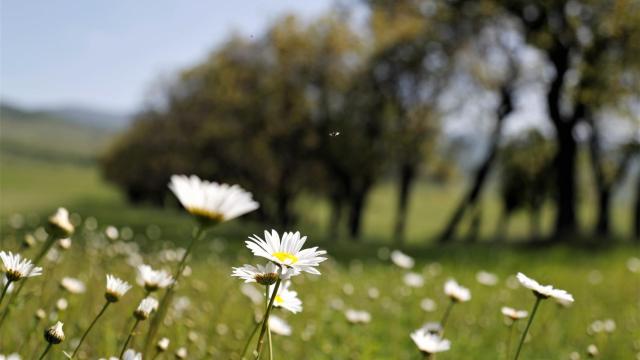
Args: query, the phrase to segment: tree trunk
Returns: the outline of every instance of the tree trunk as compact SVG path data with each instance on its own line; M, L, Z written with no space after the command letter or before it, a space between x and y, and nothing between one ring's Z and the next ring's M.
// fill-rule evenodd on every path
M416 174L416 165L414 164L405 163L400 168L399 191L394 232L393 236L396 243L400 245L403 243L405 235L406 221L410 197L410 193Z
M461 200L449 221L439 237L439 242L444 243L451 241L459 224L463 218L467 210L474 207L484 186L498 152L504 120L513 110L513 104L511 84L506 84L501 89L501 102L497 112L496 124L492 134L488 154L484 161L479 167L476 172L471 185L467 193Z
M343 197L338 194L333 194L331 197L331 206L328 231L327 232L329 239L336 239L338 235L339 225L340 227L340 221L342 217Z
M640 175L639 173L637 180L636 189L635 208L633 220L633 225L635 238L637 242L640 242Z
M555 236L557 241L565 240L570 236L577 233L576 208L576 165L577 145L572 133L573 127L559 127L563 130L558 131L558 151L555 159L556 181L556 195L557 209L555 227Z
M361 233L361 229L362 219L366 198L368 191L368 185L360 189L356 189L351 195L350 198L350 211L349 215L348 224L349 235L351 239L355 241L359 240Z
M611 192L607 189L599 189L598 202L598 215L596 229L596 234L600 236L610 236L610 207Z

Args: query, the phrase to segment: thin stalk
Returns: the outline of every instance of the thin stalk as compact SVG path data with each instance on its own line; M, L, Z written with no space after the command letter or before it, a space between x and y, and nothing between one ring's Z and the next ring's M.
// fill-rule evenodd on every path
M452 309L455 303L455 301L451 300L451 301L447 307L440 322L442 332L444 332L445 325L448 319Z
M536 301L531 312L531 316L529 318L528 322L520 340L514 359L515 360L517 360L521 351L524 342L527 334L532 322L542 298L536 295Z
M122 359L124 354L131 339L132 338L135 331L140 322L139 318L138 320L137 318L133 326L130 331L128 336L122 348L120 355L120 359Z
M11 306L13 302L17 297L22 290L27 281L30 277L26 277L19 282L19 284L13 293L11 294L4 312L0 318L0 329L8 316L11 310ZM46 241L43 245L40 251L33 260L32 263L34 267L38 265L56 241L56 237L49 235Z
M243 360L246 353L253 338L257 332L261 325L261 322L256 322L256 323L253 329L244 346L241 354L240 359Z
M268 321L267 324L267 333L269 349L269 360L272 360L273 357L272 340L270 327ZM268 305L268 297L269 299L268 290L268 286L265 286L265 311L267 311Z
M256 359L260 358L260 355L264 341L264 336L266 332L268 325L269 318L272 307L273 309L273 304L277 295L278 290L281 283L281 278L279 277L275 285L273 292L266 310L265 315L262 322L261 331L258 340L257 346L255 351Z
M45 349L44 351L39 358L39 360L40 360L44 359L46 355L52 346L52 343L49 343Z
M176 270L173 283L168 287L162 299L161 300L156 314L151 321L149 327L145 342L143 357L148 353L158 331L165 317L172 300L174 291L174 288L185 269L187 260L194 246L205 234L205 228L198 226L195 230L191 240Z
M506 348L505 359L508 359L509 357L511 346L511 341L513 334L514 328L516 323L514 319L509 326L508 328L508 332L506 344Z
M2 300L3 300L7 292L10 285L11 285L12 281L7 279L7 283L6 284L3 288L2 293L0 296L0 304L2 304Z
M110 305L110 301L107 301L98 314L84 333L81 338L77 346L72 354L70 359L73 359L77 353L84 341L86 337L98 320L104 313L109 305Z

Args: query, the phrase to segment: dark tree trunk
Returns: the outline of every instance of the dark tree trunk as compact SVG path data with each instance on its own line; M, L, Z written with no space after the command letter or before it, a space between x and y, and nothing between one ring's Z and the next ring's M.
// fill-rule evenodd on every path
M634 210L633 225L635 238L637 242L640 242L640 175L638 175L636 187L635 209Z
M357 189L351 194L350 199L350 203L348 225L349 235L352 240L359 240L361 233L362 218L365 206L366 198L368 191L368 185L360 189Z
M343 196L339 194L333 194L331 197L331 209L327 232L329 239L337 239L341 218L342 220Z
M403 243L405 235L406 221L410 197L410 193L416 174L416 165L411 163L406 163L401 166L399 184L399 191L396 216L394 231L394 235L395 242L399 245Z
M277 216L279 224L285 227L291 225L293 221L292 216L290 210L290 203L292 199L291 195L287 189L280 189L277 194L276 202L276 206Z
M596 229L596 234L602 236L610 236L610 206L611 192L607 189L598 189L598 215Z
M439 242L444 243L448 242L452 239L459 224L462 220L467 210L474 207L484 186L498 152L505 117L513 111L512 90L510 85L506 85L501 88L501 103L498 111L495 128L491 136L490 147L486 158L476 171L471 184L466 194L462 199L454 211L449 221L439 237Z
M555 227L555 236L557 240L562 240L571 235L577 233L576 208L576 181L575 177L576 171L576 155L577 145L572 133L572 129L562 128L558 133L558 151L555 159L556 181L556 195L557 209Z

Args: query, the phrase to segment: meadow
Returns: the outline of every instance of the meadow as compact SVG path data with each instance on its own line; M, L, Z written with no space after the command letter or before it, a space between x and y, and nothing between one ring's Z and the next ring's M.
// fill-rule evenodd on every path
M507 359L506 344L510 329L499 309L503 306L529 310L535 300L530 291L518 286L514 276L518 271L572 293L577 301L567 309L550 300L543 303L524 348L522 359L571 359L586 358L588 345L595 344L602 359L630 359L640 355L640 290L638 248L630 245L541 247L528 245L456 244L438 248L424 241L437 233L461 187L420 184L412 206L407 243L401 249L417 260L412 270L402 269L390 262L389 253L397 247L388 235L392 219L393 189L385 184L377 189L365 220L365 237L359 245L342 238L326 239L325 230L326 207L308 196L297 204L309 213L297 229L311 237L307 244L328 250L330 259L319 266L322 276L304 275L295 277L292 285L303 302L304 310L296 315L274 310L293 327L291 336L274 335L274 359L418 359L422 357L408 335L427 321L439 321L448 303L442 285L451 277L471 290L471 301L454 305L444 336L452 342L451 350L438 355L438 359ZM22 251L25 256L33 256L38 247L23 248L25 236L44 241L43 222L60 205L69 209L77 229L70 250L57 249L43 264L45 276L30 279L18 305L0 331L0 353L19 352L25 359L37 356L46 347L41 331L58 320L64 321L67 340L50 352L49 359L64 359L63 350L70 351L103 302L104 274L111 273L135 284L137 265L143 262L172 272L176 265L176 247L185 246L194 222L181 208L163 209L127 205L115 189L103 183L95 167L50 163L17 157L3 156L1 183L2 250ZM237 359L261 306L253 304L241 291L242 281L230 276L232 267L256 261L242 243L253 233L260 235L267 225L235 220L212 229L196 251L184 281L178 286L175 304L159 334L171 340L168 352L156 358L173 358L177 348L186 347L190 358ZM138 285L110 308L89 336L79 358L116 357L129 330L131 314L144 292ZM84 294L71 294L60 289L58 281L67 276L78 278L88 286ZM367 310L372 320L365 324L351 324L344 315L347 309ZM515 218L509 233L515 240L526 233L526 218ZM496 274L498 281L494 286L477 282L480 271ZM511 340L511 353L526 322L520 321L515 324ZM409 271L423 278L423 285L404 280ZM141 348L145 326L133 339L132 348ZM38 320L34 315L39 307L47 311L47 319ZM496 200L485 201L488 211L498 211ZM603 320L615 321L615 329L602 327ZM484 227L485 241L491 233L492 223Z

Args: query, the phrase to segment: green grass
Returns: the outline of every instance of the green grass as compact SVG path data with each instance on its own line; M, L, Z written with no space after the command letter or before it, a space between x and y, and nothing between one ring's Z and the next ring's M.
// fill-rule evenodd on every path
M565 310L548 301L542 305L521 359L567 359L574 350L584 357L587 345L597 344L604 359L632 359L640 350L637 344L640 326L639 277L624 266L630 257L639 255L638 248L627 245L595 248L562 246L556 247L473 245L461 243L444 247L429 246L429 242L440 231L462 191L458 183L443 187L420 182L416 187L409 215L405 251L418 259L414 271L426 276L425 287L413 290L402 284L403 271L391 265L383 255L393 247L391 230L394 219L395 190L388 182L374 189L364 221L364 236L361 244L350 243L343 234L336 239L326 239L327 205L315 198L304 195L296 205L304 216L298 228L310 236L309 244L327 247L332 259L321 266L321 277L301 276L294 279L294 286L304 303L304 312L296 315L278 313L293 325L293 337L275 337L275 359L420 359L408 335L425 321L438 321L446 304L441 285L451 276L472 290L472 301L455 306L445 336L452 341L452 350L437 359L501 359L507 331L498 309L505 305L529 310L534 298L528 290L507 288L505 280L520 270L544 283L550 283L573 293L577 303ZM18 251L23 238L36 230L58 205L69 208L80 226L72 250L63 253L59 263L46 262L44 277L30 279L19 307L0 331L0 354L21 350L24 359L43 349L41 330L58 318L65 322L67 341L53 350L50 359L64 359L60 350L68 350L101 306L105 272L112 272L134 283L135 273L118 243L105 242L103 232L107 225L131 228L135 236L125 242L141 244L139 255L146 262L172 270L176 263L159 261L158 251L185 244L194 222L181 210L128 205L118 191L102 180L96 167L71 161L53 162L3 151L0 157L0 249ZM192 306L159 333L172 339L171 349L186 345L192 358L234 358L244 342L254 308L239 291L240 281L230 278L231 267L254 261L243 246L245 237L270 225L235 220L214 230L199 248L191 265L193 272L178 291L179 296L188 296ZM123 301L113 306L87 341L86 359L115 355L121 343L127 318L143 294L137 287ZM490 194L483 201L482 241L489 241L493 235L500 205ZM334 308L339 304L369 311L374 319L369 325L348 325L342 312ZM64 276L79 277L90 287L85 295L62 294L56 283ZM69 309L58 313L52 310L50 319L34 326L33 313L40 307L50 310L60 296L69 300ZM613 318L618 328L612 335L587 335L587 327L596 319ZM529 223L522 213L513 218L508 234L511 239L526 239ZM615 207L614 230L623 237L628 232L629 212L625 206ZM497 287L479 285L473 277L479 269L494 272L502 279ZM580 217L584 225L590 222L594 213L590 194L583 196ZM428 313L420 309L420 301L428 296L439 304L438 310ZM26 224L18 230L8 225L15 214L22 214ZM97 219L97 229L89 229L80 222L89 218ZM552 209L545 209L545 230L551 227ZM381 295L373 300L367 295L370 288L378 289ZM435 263L442 268L438 274L433 273ZM37 249L27 249L25 255L32 255ZM139 335L133 345L140 348ZM470 224L463 224L463 235Z

